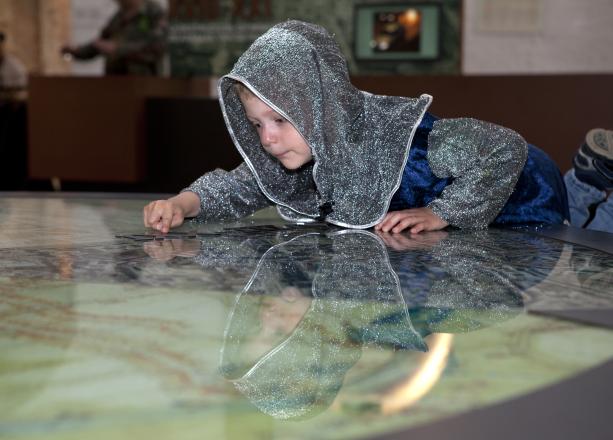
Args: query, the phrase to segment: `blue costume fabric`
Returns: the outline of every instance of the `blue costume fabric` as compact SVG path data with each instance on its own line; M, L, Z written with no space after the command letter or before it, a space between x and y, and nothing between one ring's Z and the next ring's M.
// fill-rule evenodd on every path
M512 194L492 224L497 225L559 224L570 218L565 185L559 170L550 158L540 149L532 145L528 145L528 155L526 163ZM433 200L440 195L444 188L452 182L453 178L439 178L432 171L427 161L428 137L437 118L430 113L426 113L414 136L406 166L404 170L400 187L393 196L389 210L393 211L426 206Z
M613 196L608 196L607 192L597 188L577 178L574 168L565 173L564 179L566 186L569 200L570 216L570 225L587 229L613 233Z

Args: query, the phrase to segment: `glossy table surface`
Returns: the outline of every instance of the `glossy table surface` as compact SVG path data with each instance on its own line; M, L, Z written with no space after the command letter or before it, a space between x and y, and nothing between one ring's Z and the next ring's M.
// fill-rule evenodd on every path
M236 223L205 225L186 223L173 236L159 237L142 227L141 212L145 199L76 195L61 197L6 195L0 200L0 439L272 439L369 438L435 424L562 384L613 359L613 328L552 317L549 312L613 311L613 256L604 252L518 230L442 231L412 237L342 229L319 224L288 225L269 209Z

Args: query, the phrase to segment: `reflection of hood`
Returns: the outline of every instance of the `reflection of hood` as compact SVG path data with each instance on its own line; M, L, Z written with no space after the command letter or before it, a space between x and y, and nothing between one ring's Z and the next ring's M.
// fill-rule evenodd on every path
M559 259L563 243L505 230L490 229L482 231L464 231L450 230L448 236L429 248L405 252L390 251L392 266L398 275L405 300L408 305L414 326L423 335L439 332L452 333L472 331L511 319L524 310L524 292L547 277Z
M254 174L263 193L280 207L281 214L287 217L316 217L329 212L325 220L336 225L366 228L379 222L387 211L391 197L399 185L413 134L430 103L431 97L424 95L418 99L374 95L357 90L350 82L345 60L333 37L319 26L297 21L288 21L275 26L255 41L236 63L231 73L222 78L219 85L220 101L225 120L236 147ZM311 147L315 162L294 171L288 170L262 149L257 133L248 120L232 84L234 80L241 81L257 96L293 124Z
M503 256L504 248L496 247L497 242L489 231L476 231L445 240L433 250L432 255L440 267L446 271L446 276L434 283L429 292L426 308L439 311L444 310L448 311L446 318L438 322L429 318L428 327L431 332L454 333L472 331L505 321L514 317L523 310L522 289L515 283Z
M360 357L362 343L376 343L426 351L425 342L412 327L404 302L401 297L397 278L390 266L385 248L375 235L362 231L344 231L326 236L320 234L304 235L271 248L262 258L250 282L239 295L227 325L220 363L222 373L262 411L276 418L298 418L311 417L327 408L338 393L346 373ZM261 299L266 295L275 295L285 285L296 286L312 297L310 308L290 335L257 360L253 361L245 357L243 352L250 337L257 333L259 325L258 311Z

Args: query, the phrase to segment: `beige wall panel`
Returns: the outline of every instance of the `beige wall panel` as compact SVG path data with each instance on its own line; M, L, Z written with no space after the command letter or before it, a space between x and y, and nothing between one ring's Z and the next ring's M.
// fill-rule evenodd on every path
M70 71L69 65L63 58L60 53L61 46L70 40L70 0L39 0L39 26L41 66L44 74L64 74Z
M30 73L43 74L60 74L68 72L68 66L59 53L60 46L69 40L70 24L70 0L0 0L0 29L6 33L8 37L7 43L8 51L18 57L24 64Z

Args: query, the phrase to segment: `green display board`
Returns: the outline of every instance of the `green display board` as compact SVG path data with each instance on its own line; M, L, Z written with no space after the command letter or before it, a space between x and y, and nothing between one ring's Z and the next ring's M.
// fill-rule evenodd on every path
M251 42L274 24L289 19L309 21L323 26L333 33L347 59L351 75L385 74L455 74L460 72L460 12L461 0L391 2L387 1L325 0L169 0L170 26L170 55L172 76L180 77L222 75L230 71L234 63ZM425 56L360 56L359 36L369 33L363 27L372 25L372 18L365 18L364 11L383 9L398 10L413 5L419 5L424 11L423 32L426 40ZM434 32L437 38L436 46L427 38Z

